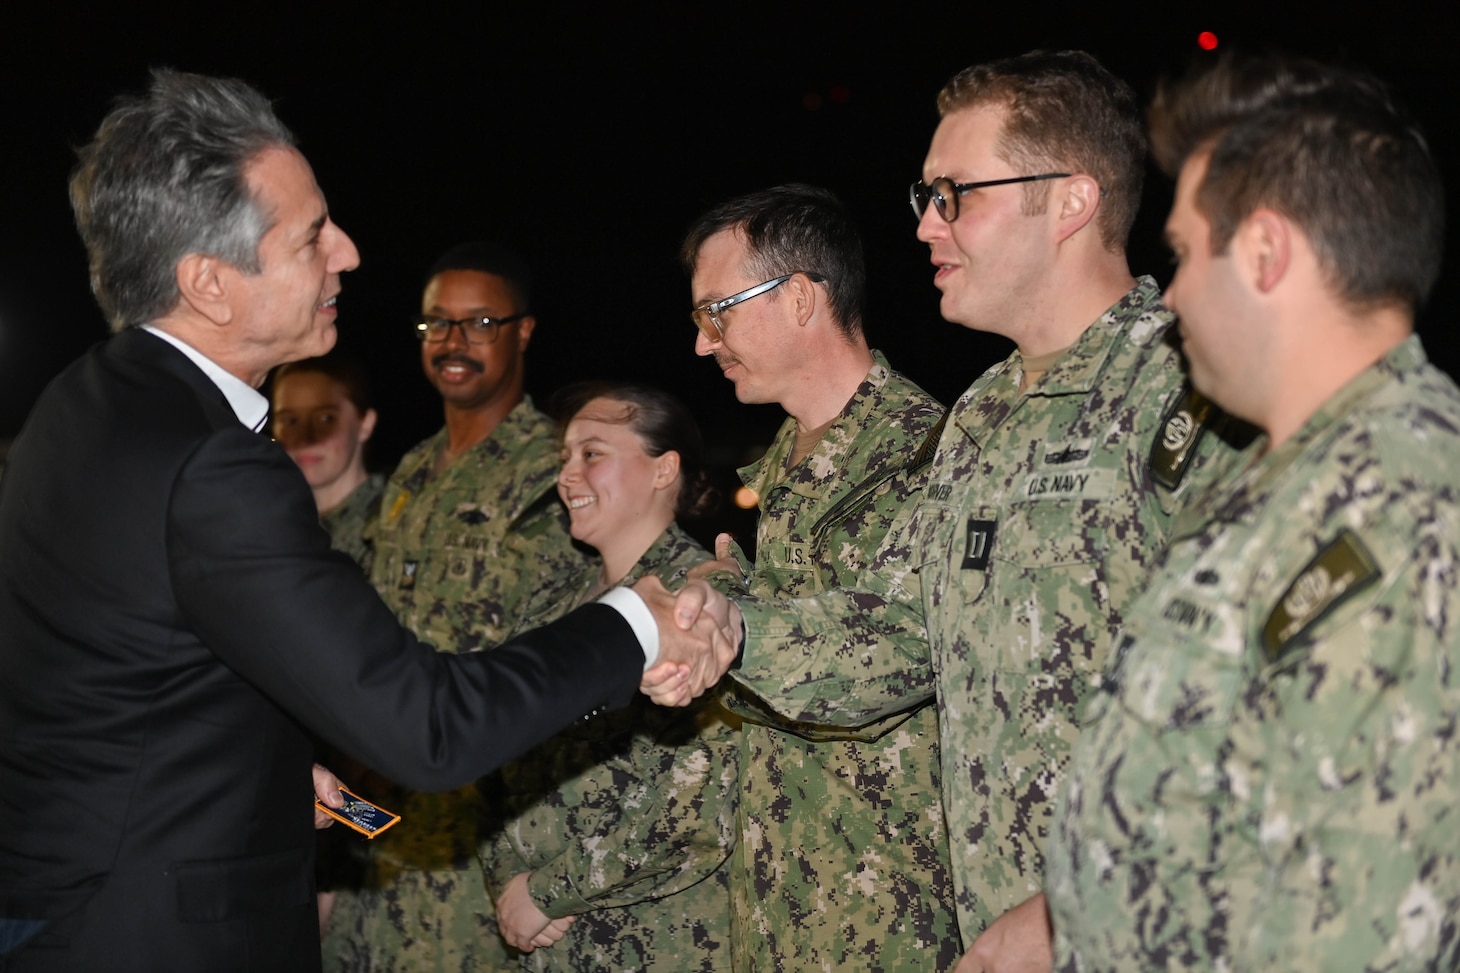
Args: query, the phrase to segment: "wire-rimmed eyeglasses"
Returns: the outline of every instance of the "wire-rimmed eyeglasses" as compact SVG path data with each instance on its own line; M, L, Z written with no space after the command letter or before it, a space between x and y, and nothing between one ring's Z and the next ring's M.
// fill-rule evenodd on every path
M725 325L719 317L723 312L733 306L770 291L799 273L815 283L824 283L827 277L819 273L807 271L798 271L776 277L719 300L695 307L691 312L693 321L700 332L711 342L723 341Z

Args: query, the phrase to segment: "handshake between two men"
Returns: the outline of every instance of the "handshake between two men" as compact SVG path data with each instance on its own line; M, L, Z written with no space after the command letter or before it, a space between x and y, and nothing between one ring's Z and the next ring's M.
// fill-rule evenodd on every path
M658 659L644 674L639 688L656 703L665 706L685 706L715 684L730 668L739 654L743 630L740 610L736 604L703 580L703 574L720 566L721 562L710 561L694 572L698 577L689 581L676 592L669 592L656 576L648 576L634 585L634 590L644 601L654 615L660 638Z

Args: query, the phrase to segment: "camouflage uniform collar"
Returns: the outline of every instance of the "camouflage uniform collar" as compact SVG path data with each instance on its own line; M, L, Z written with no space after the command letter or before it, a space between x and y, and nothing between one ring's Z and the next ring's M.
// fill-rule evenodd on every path
M536 408L530 396L524 395L523 399L506 415L487 438L463 452L451 465L455 465L470 456L484 452L490 455L495 456L513 448L519 442L545 434L552 435L552 424L550 419ZM433 458L435 454L445 447L447 431L444 426L429 442Z
M537 409L529 396L525 396L501 421L488 437L464 451L442 471L441 478L449 475L453 468L480 464L512 450L524 441L553 435L552 421ZM424 457L428 468L447 445L447 431L444 427L417 446L412 452Z
M1255 520L1262 506L1250 499L1266 494L1293 465L1323 439L1340 434L1344 428L1344 420L1373 396L1392 383L1401 382L1429 363L1418 336L1412 334L1373 365L1360 372L1322 405L1293 436L1267 455L1261 454L1267 443L1266 434L1260 434L1234 461L1235 474L1220 478L1213 488L1218 497L1215 507L1199 504L1179 521L1175 534L1194 533L1202 520L1212 518L1228 522L1245 522Z
M771 489L784 486L795 495L815 500L834 492L837 487L833 473L841 467L858 431L867 425L881 398L881 393L892 373L889 363L879 350L871 349L873 364L855 392L813 450L794 470L785 471L785 461L795 446L796 421L788 416L765 455L737 471L743 483L763 498Z
M676 522L671 522L640 558L623 579L617 582L615 586L630 586L650 574L657 573L656 569L676 562L686 550L699 546ZM598 568L595 562L595 575Z
M1137 280L1135 287L1097 318L1026 394L1050 396L1068 394L1085 394L1098 387L1108 361L1124 342L1144 343L1162 332L1174 317L1161 302L1161 290L1152 277L1144 276ZM1017 350L1008 358L1007 369L1011 376L1022 369L1022 357Z
M1162 303L1160 289L1150 276L1139 277L1135 287L1102 314L1024 395L1019 393L1017 377L1022 369L1022 358L1017 349L1003 361L991 367L960 396L949 416L950 422L975 443L982 442L1030 398L1069 395L1089 396L1101 386L1104 373L1132 354L1134 349L1162 340L1175 317Z
M698 551L701 555L695 563L711 559L712 555L703 548L676 523L672 522L655 540L623 578L612 583L606 591L618 587L631 586L648 575L658 575L665 566L679 563L688 551ZM573 600L562 610L530 617L527 627L519 627L518 631L539 627L558 618L568 610L582 606L590 601L589 594L596 596L604 592L595 592L603 561L595 552L589 557L585 557L575 572L576 581L571 581L558 590L565 593L553 602L564 601L569 593Z
M321 515L321 520L326 523L367 515L373 506L377 506L385 484L385 476L380 473L372 473L353 490L344 500L329 511Z
M430 476L437 456L446 445L447 433L445 427L423 442L404 458L395 477L412 494L418 495L428 488L435 490L459 476L476 476L478 470L506 460L514 465L516 498L507 516L514 521L541 500L555 486L558 469L558 451L554 443L553 422L535 407L530 396L525 395L486 439L463 452L435 477ZM415 464L407 471L407 464Z

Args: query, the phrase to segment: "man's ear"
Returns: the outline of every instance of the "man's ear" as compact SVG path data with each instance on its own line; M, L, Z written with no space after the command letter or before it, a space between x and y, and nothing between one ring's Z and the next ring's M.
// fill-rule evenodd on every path
M233 319L233 309L230 302L230 274L236 276L237 272L217 258L197 253L191 253L180 259L175 269L175 277L181 300L199 314L218 325L226 325Z
M790 301L789 308L793 313L798 326L805 326L811 319L822 296L812 281L802 273L796 273L782 285L783 295L781 299Z
M378 419L378 415L375 409L369 407L362 416L357 437L357 442L362 444L368 441L372 436Z
M1102 200L1100 186L1092 177L1082 174L1070 177L1060 189L1058 194L1051 202L1051 208L1057 207L1056 242L1061 243L1073 236L1093 220L1099 210Z
M1239 245L1242 256L1242 269L1257 290L1264 294L1270 293L1282 280L1288 271L1292 257L1292 228L1287 219L1271 209L1259 208L1247 217L1238 228L1233 242Z
M526 351L530 343L531 337L536 325L536 321L535 316L529 315L514 324L518 330L520 351Z

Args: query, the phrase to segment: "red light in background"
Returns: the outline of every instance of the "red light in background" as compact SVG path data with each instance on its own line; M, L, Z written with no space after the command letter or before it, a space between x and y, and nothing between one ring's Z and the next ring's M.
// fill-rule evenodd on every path
M1215 49L1218 44L1218 39L1214 32L1204 31L1198 35L1197 42L1199 47L1203 50L1210 51Z

